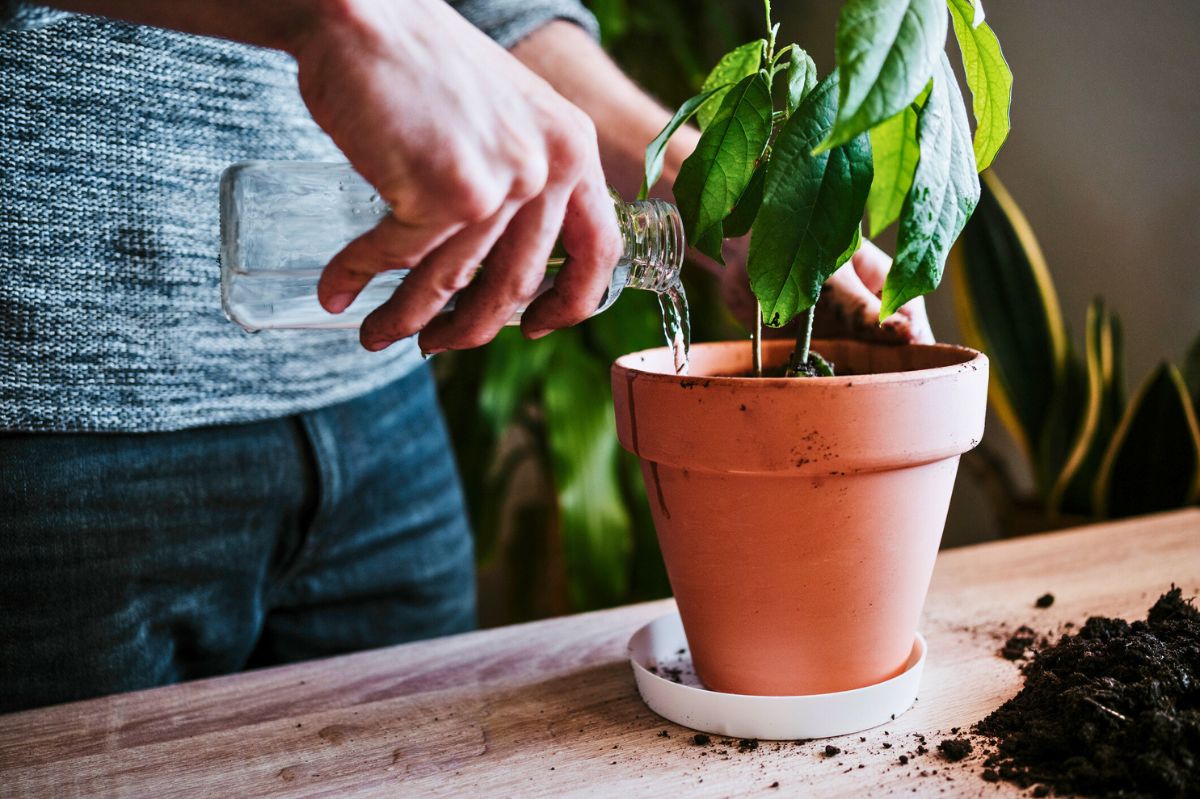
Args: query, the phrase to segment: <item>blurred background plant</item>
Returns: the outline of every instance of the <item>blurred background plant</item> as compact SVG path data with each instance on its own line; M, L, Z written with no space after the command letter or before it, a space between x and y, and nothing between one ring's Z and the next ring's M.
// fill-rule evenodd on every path
M629 291L608 311L579 326L530 343L508 328L487 347L472 351L446 353L435 360L442 404L450 427L476 536L481 624L487 626L666 596L669 590L636 460L617 445L608 368L618 355L664 344L657 302L651 293ZM589 4L601 24L603 45L631 76L666 104L676 103L695 93L713 62L728 49L759 34L761 11L714 0L659 0L651 4L619 0L595 0ZM721 305L714 280L700 269L685 267L684 276L692 311L694 341L736 338L747 335Z
M1125 399L1122 327L1117 313L1099 296L1088 306L1082 351L1078 349L1065 325L1050 271L1029 223L994 173L985 173L980 204L952 253L949 267L955 274L955 305L965 343L987 353L991 361L990 404L1025 459L1033 478L1034 492L1023 492L989 438L962 463L984 482L1006 534L1033 532L1094 520L1169 510L1194 503L1200 498L1200 335L1190 347L1182 369L1165 360L1143 381L1130 402Z

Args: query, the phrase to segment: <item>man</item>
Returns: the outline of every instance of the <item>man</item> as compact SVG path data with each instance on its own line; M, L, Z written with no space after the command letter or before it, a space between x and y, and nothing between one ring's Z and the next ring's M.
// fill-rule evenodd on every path
M534 302L521 321L530 338L579 322L598 305L620 248L605 182L632 195L644 148L668 115L627 80L594 43L594 19L573 0L463 0L454 9L439 0L57 0L43 6L0 0L0 475L0 710L11 710L466 630L474 624L472 550L449 446L420 350L428 353L483 345L534 291L559 229L570 260L551 291ZM335 160L344 155L393 207L393 216L340 252L321 277L320 301L334 313L346 307L375 272L403 266L418 267L392 299L363 322L359 341L340 333L295 331L248 336L221 318L216 289L216 182L226 164L248 159ZM867 248L831 282L830 293L869 319L887 259ZM697 139L682 131L668 150L663 192ZM884 333L904 339L926 335L916 312L898 317ZM744 280L733 267L727 285L745 303ZM434 316L459 289L463 293L453 315Z

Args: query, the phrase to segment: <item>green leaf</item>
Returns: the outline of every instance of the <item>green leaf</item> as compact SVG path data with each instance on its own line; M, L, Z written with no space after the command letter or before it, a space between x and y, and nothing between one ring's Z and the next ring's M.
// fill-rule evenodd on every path
M982 171L990 165L1010 132L1010 112L1013 77L1001 50L997 37L990 27L982 21L982 11L977 2L973 11L971 0L948 0L955 33L960 49L967 82L973 97L972 109L976 122L974 150L978 170Z
M1187 352L1184 362L1183 373L1185 380L1198 414L1200 414L1200 335L1198 335Z
M970 134L964 105L947 58L942 54L939 70L926 104L919 112L917 134L921 155L900 216L896 258L884 284L880 319L885 319L911 299L933 291L940 282L947 255L978 202L980 186L970 145Z
M817 70L814 62L807 52L797 46L792 46L787 78L787 91L786 106L788 115L794 113L806 96L815 88L817 81Z
M702 92L713 90L714 94L698 108L697 121L702 130L706 128L715 116L724 97L733 86L746 77L755 74L760 68L765 40L760 39L739 46L722 57L707 76L701 88Z
M1095 488L1093 501L1099 515L1106 517L1122 517L1179 508L1195 501L1200 494L1200 430L1180 372L1169 363L1163 363L1142 386L1126 411L1106 453Z
M835 270L843 265L851 259L861 246L862 240L861 223L855 230L851 242L846 248L838 257L836 261Z
M989 397L1001 420L1029 459L1033 459L1057 386L1063 382L1068 356L1068 337L1055 290L1041 250L1029 224L993 171L983 174L983 191L977 208L953 251L955 275L954 286L958 321L967 344L986 353L990 360Z
M938 62L944 50L947 28L947 13L940 0L848 0L841 9L836 38L836 62L841 79L836 125L819 148L824 150L843 143L897 114L909 105L938 71Z
M1036 443L1036 450L1033 464L1035 481L1038 494L1044 500L1051 495L1056 481L1068 459L1074 442L1084 421L1088 387L1086 367L1078 355L1069 348L1064 367L1052 393L1050 405L1045 409L1045 420Z
M767 169L767 164L759 164L734 208L724 223L724 237L729 238L737 238L748 233L761 204Z
M557 493L569 592L574 608L585 609L609 605L622 599L628 586L628 560L632 550L632 538L618 471L618 447L610 392L602 389L608 385L607 367L588 355L574 331L562 331L555 336L559 341L544 378L545 423L551 473Z
M762 304L763 317L768 325L781 326L815 303L825 280L834 272L858 233L872 176L870 143L865 133L832 150L814 154L814 147L831 129L836 112L837 74L835 70L810 93L778 133L768 166L761 206L753 225L747 265L752 290Z
M917 141L917 110L912 105L870 130L874 169L874 177L867 202L871 237L875 237L899 217L913 180L920 153Z
M1092 514L1092 490L1106 449L1124 411L1121 326L1118 317L1107 309L1102 299L1098 298L1088 307L1085 340L1087 376L1087 401L1082 421L1065 463L1055 481L1047 503L1052 513L1064 512L1083 515Z
M973 27L977 27L985 21L986 15L981 0L972 0L972 16L971 23ZM948 0L949 5L953 8L953 4L961 0Z
M772 121L772 102L767 77L761 72L743 79L725 97L716 115L702 134L695 150L682 164L674 186L674 192L689 244L721 263L723 223L746 188L769 139Z
M671 137L718 89L711 89L702 92L688 99L681 105L672 118L662 130L647 146L645 153L645 167L643 181L638 194L638 200L646 200L650 191L661 175L667 145Z

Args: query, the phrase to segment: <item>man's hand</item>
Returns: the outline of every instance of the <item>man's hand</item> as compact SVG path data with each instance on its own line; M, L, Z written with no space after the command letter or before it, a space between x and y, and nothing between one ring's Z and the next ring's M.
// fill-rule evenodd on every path
M551 290L531 304L522 321L525 334L535 336L584 320L599 306L620 253L620 237L601 167L593 124L586 115L439 0L410 0L404 3L358 0L339 4L341 13L308 30L294 49L302 94L315 119L393 209L392 216L342 250L327 267L318 286L321 304L332 313L343 311L377 272L401 267L414 270L391 299L367 317L360 332L363 345L375 351L421 330L420 345L426 353L485 344L538 289L560 228L569 260ZM435 316L456 292L462 292L452 315Z

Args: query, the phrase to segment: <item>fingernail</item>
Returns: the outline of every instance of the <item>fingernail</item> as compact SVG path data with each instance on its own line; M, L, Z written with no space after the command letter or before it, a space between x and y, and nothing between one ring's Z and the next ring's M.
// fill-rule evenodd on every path
M435 348L437 349L423 350L422 353L422 357L427 360L435 355L447 351L443 348Z
M525 335L527 339L534 340L539 339L554 331L552 329L542 329L526 331Z
M363 342L363 346L368 350L374 352L380 351L388 347L393 341L386 339L372 339Z
M346 309L352 303L355 298L354 294L347 292L331 294L323 305L329 313L340 313Z

